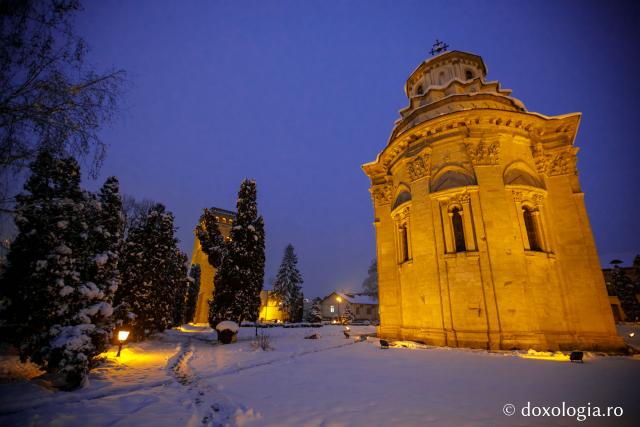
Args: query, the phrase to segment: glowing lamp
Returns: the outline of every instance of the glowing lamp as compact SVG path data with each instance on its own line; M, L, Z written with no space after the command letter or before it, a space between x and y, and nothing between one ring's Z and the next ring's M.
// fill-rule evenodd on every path
M118 339L121 343L122 342L126 341L128 337L130 332L125 330L120 330L118 333Z
M336 297L337 302L340 302L338 303L342 302L342 298L339 296Z
M629 332L629 337L634 337L635 335L634 331L633 333L632 331L630 334Z
M118 336L119 346L118 351L116 357L120 357L122 347L123 343L127 340L128 337L130 332L126 330L121 330L118 332Z

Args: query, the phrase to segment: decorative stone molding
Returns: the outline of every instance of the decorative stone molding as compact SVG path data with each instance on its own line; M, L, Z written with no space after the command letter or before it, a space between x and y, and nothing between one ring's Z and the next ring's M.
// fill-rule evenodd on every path
M412 182L426 176L430 176L431 171L430 164L430 154L425 154L417 157L407 163L407 171Z
M534 203L537 207L540 207L542 204L544 200L544 196L540 194L534 193L532 197L532 199Z
M500 144L499 142L486 143L486 142L481 141L477 143L466 142L466 147L467 153L473 165L494 165L499 162Z
M549 176L553 176L569 174L577 174L576 159L577 148L573 147L569 147L560 151L555 151L551 152L544 150L541 143L538 143L532 147L532 152L536 166L537 171L540 173L545 173Z
M542 206L546 196L546 192L544 190L536 189L530 189L520 186L516 189L512 189L512 195L514 203L523 203L531 205L539 208Z
M514 202L519 203L521 203L523 199L523 193L520 191L513 191L512 193Z
M460 194L458 197L459 202L462 204L469 204L470 202L470 194L465 192L465 193Z
M459 193L450 196L446 201L447 211L451 212L453 208L457 207L464 211L464 205L468 205L471 201L470 194L466 191Z
M550 176L570 174L577 174L576 163L575 150L568 150L546 156L547 162L547 174Z
M544 154L544 150L541 143L539 142L531 147L534 160L537 171L541 174L546 172L546 163Z
M382 205L391 203L392 195L392 190L391 185L385 184L373 186L370 190L375 203Z
M408 206L398 210L398 211L393 214L393 219L398 223L404 223L409 217L410 212L410 208Z

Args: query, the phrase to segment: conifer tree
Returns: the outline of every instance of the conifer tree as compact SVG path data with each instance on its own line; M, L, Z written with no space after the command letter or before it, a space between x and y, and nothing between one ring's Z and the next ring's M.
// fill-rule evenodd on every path
M186 306L186 299L190 281L187 275L186 266L187 258L184 253L176 249L167 283L173 288L173 311L172 326L181 326L184 322Z
M265 260L265 239L263 218L257 213L257 193L255 181L246 179L242 183L238 194L237 207L237 216L231 232L231 240L230 245L233 256L232 260L238 273L237 277L236 298L235 310L237 314L238 324L244 320L257 321L260 304L260 293L263 288Z
M611 280L614 290L620 301L621 307L625 315L626 320L632 322L640 320L640 302L638 302L636 295L638 293L635 285L631 279L627 275L624 270L614 263Z
M295 255L293 246L290 243L285 249L284 255L274 283L274 292L277 297L282 303L282 308L287 314L289 321L294 322L298 322L301 320L303 299L302 290L303 279L297 267L297 256Z
M378 294L378 278L377 263L377 259L373 259L368 269L368 274L367 278L363 281L362 286L362 290L364 294L373 297L377 298Z
M313 300L312 308L311 306L311 308L307 315L307 316L306 320L311 323L317 323L322 321L321 299L317 297Z
M193 264L189 272L189 282L186 301L185 314L185 323L191 322L194 320L198 296L200 288L201 269L199 264Z
M263 218L257 214L257 197L255 180L243 180L238 194L237 205L237 215L230 235L231 241L226 244L226 250L215 276L215 287L209 313L209 322L213 328L222 320L230 320L240 323L244 320L257 321L260 302L260 293L263 286L265 258L264 250L265 244Z
M342 319L341 319L343 323L348 324L352 322L355 318L355 314L354 316L350 303L345 303L344 309L342 315Z
M122 283L116 299L118 304L125 304L129 307L132 331L137 339L143 339L151 333L161 331L174 324L176 288L180 276L185 277L184 262L184 255L179 255L172 214L166 211L162 204L157 204L150 209L146 217L130 230L125 248Z
M219 229L217 221L214 213L205 207L204 211L196 228L196 234L201 245L203 251L207 256L210 265L216 269L220 266L227 251L227 246L223 237Z
M18 196L16 222L19 232L8 256L9 265L1 286L3 298L8 304L2 314L3 319L13 326L13 335L23 361L30 360L49 372L56 374L61 386L73 388L81 384L85 378L93 358L103 350L112 328L112 313L111 298L118 285L117 256L121 225L118 187L116 179L109 179L102 189L99 198L80 189L80 170L74 158L58 159L42 151L31 165L32 174L25 185L26 192Z

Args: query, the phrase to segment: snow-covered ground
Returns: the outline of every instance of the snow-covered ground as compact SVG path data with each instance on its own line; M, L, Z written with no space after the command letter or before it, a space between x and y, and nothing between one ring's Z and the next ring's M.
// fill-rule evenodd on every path
M640 384L640 358L587 354L585 364L568 363L566 356L411 346L381 350L377 340L371 338L362 342L345 338L339 326L293 329L272 328L266 330L272 349L264 352L253 343L254 329L241 328L237 344L217 345L209 328L187 326L160 334L155 340L126 346L120 358L115 358L115 348L108 353L105 363L91 373L89 384L74 393L48 390L32 366L18 364L16 356L4 354L0 359L0 426L199 426L218 425L279 426L458 426L591 425L640 426L640 409L637 404L637 389ZM529 408L544 407L552 414L555 406L585 407L584 411L610 406L623 408L623 417L588 418L580 423L576 416L554 417L524 417L521 412L528 402ZM639 325L625 324L619 330L634 344L638 344ZM352 335L373 333L375 328L353 326ZM509 417L502 412L507 402L515 405L516 414ZM318 331L320 339L310 340L303 337Z

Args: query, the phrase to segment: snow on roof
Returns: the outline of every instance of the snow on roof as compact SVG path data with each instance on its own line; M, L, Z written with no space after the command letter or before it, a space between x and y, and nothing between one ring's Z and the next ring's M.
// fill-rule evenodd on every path
M346 294L339 292L335 292L331 293L340 296L344 300L352 304L376 305L378 304L377 298L373 297L363 294Z

